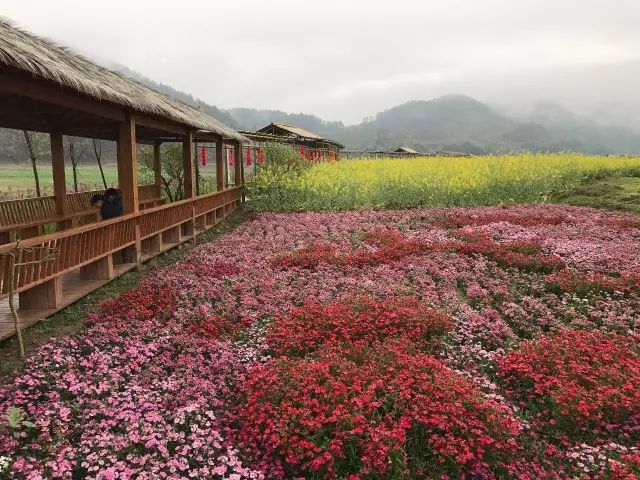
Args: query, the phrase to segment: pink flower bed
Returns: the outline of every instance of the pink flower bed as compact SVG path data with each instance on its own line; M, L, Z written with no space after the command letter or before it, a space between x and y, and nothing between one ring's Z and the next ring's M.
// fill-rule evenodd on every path
M632 215L563 206L257 215L217 241L192 250L183 262L151 273L138 288L106 304L88 318L84 333L45 344L23 369L0 387L0 478L231 478L574 478L635 478L640 472L640 365L637 325L640 315L640 225Z

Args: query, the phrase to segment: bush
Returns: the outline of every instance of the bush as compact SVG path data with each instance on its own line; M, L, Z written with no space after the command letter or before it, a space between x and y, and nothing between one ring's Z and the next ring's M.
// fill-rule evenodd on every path
M327 305L311 303L301 308L295 308L286 314L276 318L267 336L267 343L276 354L287 356L302 356L314 352L324 345L343 346L348 350L355 348L363 348L391 338L405 337L422 349L427 349L437 343L439 337L453 328L453 319L447 315L420 304L416 298L404 298L382 301L366 298L360 298L349 301L337 302Z
M514 396L521 399L531 409L551 415L550 425L567 433L580 433L610 438L612 433L631 434L637 438L640 426L640 356L637 337L575 330L569 330L533 341L525 342L519 350L510 352L499 364L498 374Z
M279 468L270 471L274 477L335 478L440 478L442 474L455 477L479 475L491 477L500 471L518 447L514 438L519 433L520 423L494 402L485 398L471 382L445 367L441 361L427 354L406 354L404 346L398 348L394 345L376 349L355 350L349 360L340 352L325 351L315 359L278 359L256 368L247 382L247 401L240 413L240 441L259 463L270 467L279 460Z

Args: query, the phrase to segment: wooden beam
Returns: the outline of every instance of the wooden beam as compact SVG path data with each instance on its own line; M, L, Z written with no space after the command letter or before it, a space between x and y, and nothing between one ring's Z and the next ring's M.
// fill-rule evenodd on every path
M117 157L118 177L119 187L121 191L124 214L137 213L139 208L138 201L136 143L135 122L134 117L131 113L126 120L120 124L117 145Z
M161 152L160 150L161 146L161 142L155 141L153 147L153 161L154 179L154 183L156 187L157 191L157 196L160 197L162 190L161 156Z
M184 180L184 195L186 199L195 197L195 180L193 158L193 132L189 131L187 135L183 139L183 158Z
M220 191L224 190L225 176L225 169L224 146L222 140L218 140L216 143L216 171L217 191Z
M161 131L167 133L172 133L177 135L182 136L186 135L189 130L186 126L182 126L162 119L146 116L141 115L137 114L136 117L136 124L140 126L152 129Z
M29 76L21 76L11 75L4 72L0 71L0 92L8 93L30 98L34 100L88 113L101 117L117 121L124 121L126 116L123 108L119 108L104 102L98 101L86 95L68 92L59 86L55 86L46 82L36 80Z
M65 215L67 211L66 200L67 193L66 188L64 153L63 136L58 133L51 133L50 138L53 180L54 185L55 207L57 215Z

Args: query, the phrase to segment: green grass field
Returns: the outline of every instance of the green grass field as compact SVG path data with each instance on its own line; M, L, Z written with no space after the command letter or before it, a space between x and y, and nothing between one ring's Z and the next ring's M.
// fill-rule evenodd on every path
M0 165L0 199L31 197L35 196L35 185L31 165L6 165ZM97 165L78 166L78 181L80 190L87 190L102 189L103 185L99 169ZM50 165L42 165L38 167L42 196L53 194L53 179ZM104 166L105 177L108 186L117 186L117 169L115 164ZM215 162L210 162L205 168L201 168L201 178L215 179ZM73 175L71 166L67 166L65 170L67 189L71 191L73 184ZM152 183L152 179L139 176L140 184L147 182Z
M561 192L553 196L553 200L574 205L630 211L640 213L640 177L632 177L624 176L621 177L590 178L586 179L578 186L565 192Z

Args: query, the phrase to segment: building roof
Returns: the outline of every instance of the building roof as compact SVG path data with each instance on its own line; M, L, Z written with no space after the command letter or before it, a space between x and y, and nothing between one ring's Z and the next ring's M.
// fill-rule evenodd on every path
M402 153L419 154L419 152L415 150L408 147L399 147L399 148L395 150L395 152Z
M241 141L246 140L239 133L215 119L186 104L162 94L127 77L103 67L50 41L33 35L11 25L8 21L0 19L0 64L25 72L34 77L53 82L99 102L106 102L128 108L135 112L161 117L181 125L212 132L223 137Z
M295 126L286 124L278 123L271 123L270 125L258 130L259 132L265 130L275 127L275 128L283 130L299 137L305 138L312 139L322 140L323 138L318 135L308 131L300 127Z
M272 123L256 131L255 134L260 134L264 135L269 134L274 135L273 131L279 132L275 134L275 135L295 137L304 140L323 142L334 145L340 148L344 148L344 145L340 144L339 142L321 137L321 136L299 127L281 123ZM249 136L249 132L242 132L246 135Z

